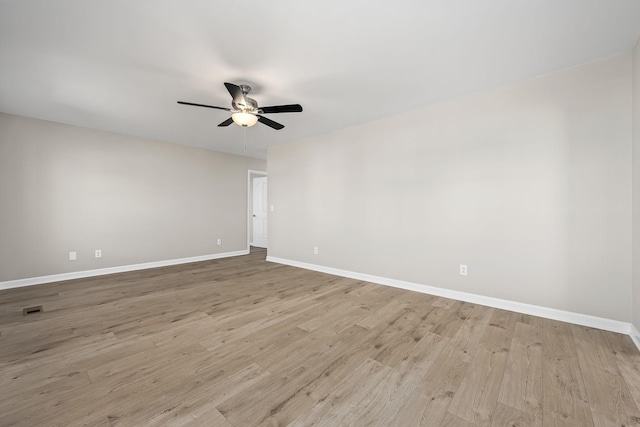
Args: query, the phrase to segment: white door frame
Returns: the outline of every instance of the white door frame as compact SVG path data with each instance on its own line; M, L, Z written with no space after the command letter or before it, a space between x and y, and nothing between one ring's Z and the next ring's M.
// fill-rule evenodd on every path
M252 177L267 177L267 172L263 171L253 170L249 169L247 175L247 247L247 251L251 250L250 249L250 240L251 230L253 226L253 212L251 211L252 201Z

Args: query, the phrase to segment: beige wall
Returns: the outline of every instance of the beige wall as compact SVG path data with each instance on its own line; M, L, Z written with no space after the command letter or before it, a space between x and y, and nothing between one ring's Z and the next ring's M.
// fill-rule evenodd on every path
M630 119L631 55L625 55L546 76L501 90L475 95L290 145L269 149L269 203L276 207L269 220L269 256L298 261L624 321L631 321L631 123ZM468 264L469 276L458 276L458 264ZM313 255L313 246L319 246L319 255Z
M247 169L266 169L265 161L231 155L4 114L0 114L0 228L0 281L36 277L46 275L244 250L247 242ZM68 261L68 251L77 251L78 261ZM103 257L97 260L93 255L95 249L102 249ZM216 238L223 238L223 246L216 246Z
M633 323L637 330L640 330L640 41L636 44L633 54L633 88L632 92L633 100L632 112L633 116L633 297L632 301Z

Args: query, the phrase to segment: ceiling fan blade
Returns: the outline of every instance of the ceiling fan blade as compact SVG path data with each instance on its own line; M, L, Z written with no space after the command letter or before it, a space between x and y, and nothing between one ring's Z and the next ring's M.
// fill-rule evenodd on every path
M265 114L274 113L281 113L298 112L302 112L303 110L302 106L298 104L291 104L289 105L282 105L276 106L260 107L260 111Z
M230 83L225 82L224 84L227 89L232 97L234 101L237 106L242 108L246 107L246 102L241 88L237 85Z
M232 111L230 108L220 107L208 105L194 103L179 101L177 101L177 103L185 105L188 105L202 107L217 109L228 111Z
M267 118L260 115L257 115L258 119L258 121L274 129L279 130L285 127L285 126L281 124Z
M233 123L233 119L232 118L228 118L228 119L219 124L218 127L223 127L228 126Z

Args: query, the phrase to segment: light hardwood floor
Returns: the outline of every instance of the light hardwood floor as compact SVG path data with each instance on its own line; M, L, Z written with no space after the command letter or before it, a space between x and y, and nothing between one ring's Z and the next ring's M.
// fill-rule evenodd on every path
M640 426L640 353L627 336L265 262L263 249L246 256L16 289L0 292L0 424L34 426L168 426L255 426L259 425L378 426ZM23 307L42 304L44 313L22 316Z

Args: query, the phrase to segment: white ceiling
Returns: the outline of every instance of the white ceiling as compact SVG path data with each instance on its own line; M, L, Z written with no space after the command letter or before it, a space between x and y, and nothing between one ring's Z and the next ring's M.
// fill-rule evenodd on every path
M230 97L222 82L249 83L254 89L251 93L261 106L301 103L305 112L267 115L287 127L279 132L260 124L246 130L247 155L265 158L268 146L291 142L417 108L435 102L509 84L631 50L640 36L640 0L325 0L321 1L281 0L0 0L0 111L47 120L244 155L244 129L234 125L222 129L216 126L230 116L226 111L178 105L178 100L230 107Z

